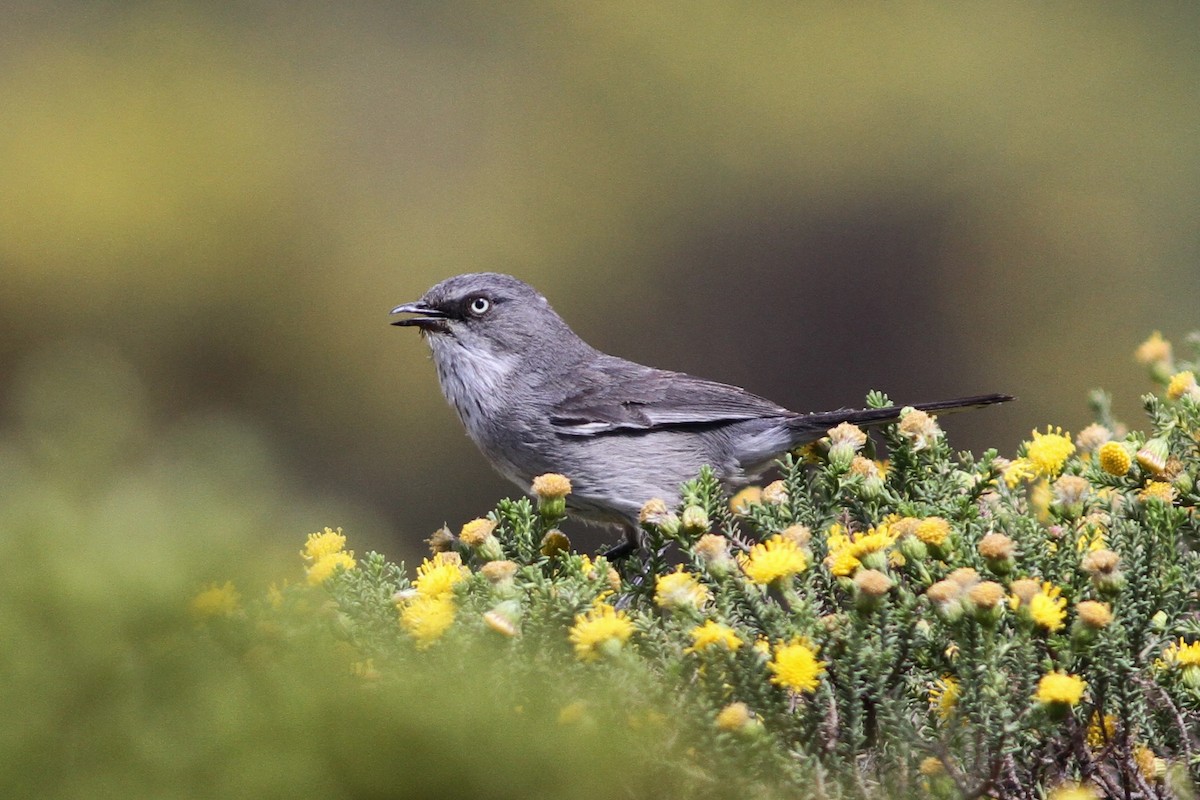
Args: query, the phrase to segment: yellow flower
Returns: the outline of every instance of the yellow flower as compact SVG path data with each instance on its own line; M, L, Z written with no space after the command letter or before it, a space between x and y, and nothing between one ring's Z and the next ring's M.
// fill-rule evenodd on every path
M1181 636L1177 643L1173 643L1164 650L1164 658L1169 665L1178 666L1182 668L1189 667L1200 667L1200 640L1187 645Z
M735 702L723 707L716 717L715 724L719 730L731 732L741 731L754 722L753 714L744 702Z
M233 583L228 581L221 585L213 584L193 597L189 604L189 609L194 616L201 618L224 616L229 617L239 608L240 596Z
M454 621L456 609L452 595L431 596L417 593L399 608L400 625L415 639L418 649L426 649L441 637Z
M950 524L945 518L933 516L921 520L915 528L914 535L925 544L939 547L944 544L951 531Z
M1132 465L1132 461L1130 455L1124 446L1118 442L1110 441L1101 446L1098 452L1098 458L1101 469L1114 476L1121 476L1127 474Z
M1079 703L1086 688L1086 682L1076 676L1060 671L1048 673L1040 679L1035 699L1044 705L1059 704L1073 706Z
M794 639L790 644L776 646L774 656L767 666L773 674L770 681L782 687L802 692L814 692L819 684L819 679L825 670L825 663L818 660L816 651L803 640Z
M765 585L788 578L807 569L808 560L801 548L791 539L776 536L754 546L748 555L739 556L739 562L747 578L756 584Z
M930 705L942 721L948 720L952 715L957 704L960 693L959 682L952 676L947 675L932 683L928 691Z
M1011 490L1023 481L1033 478L1037 475L1037 469L1028 458L1017 458L1006 465L1002 471L1002 476L1005 483Z
M1056 632L1062 628L1066 614L1066 599L1061 597L1061 590L1049 583L1044 583L1041 590L1032 597L1029 602L1029 612L1030 616L1036 624L1050 632Z
M703 625L693 628L690 633L693 643L691 647L685 649L685 652L701 652L712 647L722 647L731 651L737 651L744 643L730 626L708 619Z
M675 572L660 576L656 579L655 602L661 608L687 608L698 609L712 597L708 588L699 583L693 575L684 571L682 565L678 565Z
M308 534L305 547L301 554L302 558L310 564L314 563L324 557L343 551L347 540L340 527L335 531L327 527L321 532Z
M729 503L730 510L736 514L744 514L748 512L750 506L760 503L762 493L762 489L757 486L747 486L736 493L731 499Z
M1139 498L1142 502L1157 501L1167 505L1173 504L1175 497L1175 490L1171 483L1163 481L1149 481L1146 485L1139 493Z
M946 773L945 766L941 759L933 756L923 758L918 767L918 772L922 775L928 777L935 777Z
M1093 787L1082 784L1069 783L1061 785L1053 790L1048 796L1048 800L1098 800L1100 795Z
M568 636L574 646L575 654L581 661L590 662L598 660L603 655L612 655L630 638L634 629L633 624L624 611L618 611L609 604L598 604L585 614L577 615Z
M1177 400L1186 394L1190 394L1194 396L1197 394L1197 382L1194 372L1189 370L1177 373L1171 377L1167 390L1167 396L1172 400Z
M848 549L844 549L832 554L825 560L829 567L831 574L837 577L848 577L853 575L861 566L861 562L850 553Z
M317 585L323 583L335 574L339 568L349 570L356 568L356 562L352 553L342 552L336 552L331 554L325 555L315 561L306 571L307 582L311 585Z
M1063 433L1062 429L1048 426L1045 434L1033 430L1033 440L1026 443L1026 452L1025 457L1039 474L1049 477L1054 477L1060 472L1067 459L1075 452L1075 445L1069 436Z
M548 473L534 477L530 492L542 499L561 499L571 493L572 487L570 480L561 474L553 473Z
M1093 750L1101 750L1115 739L1116 731L1116 717L1111 714L1102 715L1098 712L1093 712L1086 731L1086 740L1089 747Z
M1148 365L1171 360L1172 350L1170 342L1164 340L1159 331L1154 331L1149 338L1140 345L1135 352L1135 359L1140 363Z
M563 707L558 714L557 721L559 725L572 725L577 724L583 721L587 715L588 707L584 701L575 701Z
M452 596L456 585L469 577L470 571L462 565L457 555L452 553L439 553L431 560L426 558L417 570L418 576L413 585L422 596L436 598Z

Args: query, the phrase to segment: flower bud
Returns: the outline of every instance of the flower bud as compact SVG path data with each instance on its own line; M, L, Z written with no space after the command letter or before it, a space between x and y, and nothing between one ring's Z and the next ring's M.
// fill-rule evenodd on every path
M761 502L766 505L777 506L785 505L788 501L788 494L786 483L781 480L777 480L764 487L761 494Z
M1090 484L1087 479L1076 475L1063 475L1056 480L1052 487L1052 503L1066 519L1076 519L1082 514L1085 503L1090 494Z
M540 550L541 554L548 557L552 557L569 552L570 544L568 537L561 531L557 529L551 529L544 536L540 544Z
M538 498L538 511L544 519L557 519L565 516L566 504L565 497L571 493L572 488L570 480L561 474L553 473L547 473L534 478L530 491Z
M510 560L493 560L484 564L479 571L496 590L509 590L514 585L514 577L519 567L517 563Z
M988 625L996 623L1003 614L1003 602L1006 596L1004 588L1000 584L990 581L986 581L973 585L968 592L968 596L973 606L974 614L979 621Z
M1166 471L1168 460L1170 456L1168 441L1163 437L1156 437L1147 441L1136 453L1136 459L1139 465L1151 475L1157 478L1163 476Z
M514 600L508 600L500 603L483 615L484 622L492 630L510 639L519 633L518 624L522 614L520 604Z
M1081 563L1081 568L1088 573L1097 591L1109 595L1117 593L1124 587L1125 581L1123 574L1118 567L1119 557L1114 551L1104 549L1089 552L1083 559Z
M939 615L949 622L957 621L964 614L960 598L963 588L953 580L941 580L928 587L925 593Z
M711 575L718 576L730 574L736 567L736 563L730 554L729 543L725 537L717 534L704 534L697 542L694 548L694 553L704 567Z
M1012 539L1005 534L992 532L986 535L979 541L977 547L989 570L997 575L1007 575L1012 569L1015 563L1014 558L1015 545Z
M680 532L685 534L694 535L699 535L709 532L710 522L707 514L702 507L695 505L689 505L683 511L681 517Z
M846 421L828 431L829 443L829 451L828 456L829 462L838 472L844 472L849 469L855 455L867 441L867 436L861 429Z
M853 579L856 608L862 612L877 610L894 584L891 578L884 572L873 569L859 569Z
M648 527L656 529L667 537L672 537L678 534L680 527L679 517L669 510L663 499L655 498L645 503L639 514L639 520L643 527Z
M501 545L493 533L498 524L492 520L480 518L470 521L463 526L459 536L459 541L468 547L484 561L493 561L503 559L504 555Z

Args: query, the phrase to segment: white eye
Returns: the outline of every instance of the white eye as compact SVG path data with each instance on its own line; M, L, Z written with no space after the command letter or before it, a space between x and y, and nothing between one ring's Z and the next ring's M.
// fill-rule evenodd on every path
M491 307L491 303L486 297L476 297L471 302L469 306L471 313L477 316L481 316L487 312Z

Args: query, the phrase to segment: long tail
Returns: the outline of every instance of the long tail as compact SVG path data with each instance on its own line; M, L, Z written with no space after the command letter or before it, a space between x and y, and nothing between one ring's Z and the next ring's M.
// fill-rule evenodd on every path
M897 419L903 407L899 405L875 409L841 409L833 411L798 415L788 423L793 432L793 447L824 437L829 429L844 422L866 427L886 424ZM913 404L912 408L928 412L947 413L984 407L1014 400L1014 396L1003 394L987 394L956 399Z

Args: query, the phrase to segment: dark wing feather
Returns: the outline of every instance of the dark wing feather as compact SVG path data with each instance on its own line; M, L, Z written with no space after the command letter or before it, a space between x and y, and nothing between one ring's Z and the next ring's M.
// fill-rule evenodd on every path
M549 422L564 435L590 436L621 432L639 432L683 427L706 426L765 417L792 416L791 412L778 405L735 386L705 380L684 374L646 368L604 370L602 366L581 388L575 388L559 403Z

